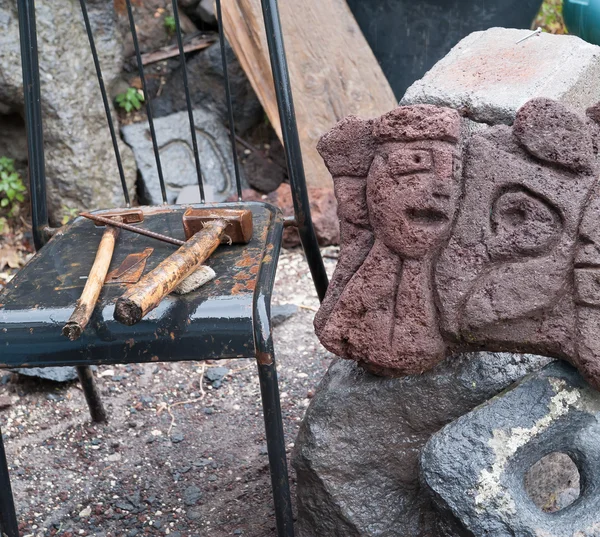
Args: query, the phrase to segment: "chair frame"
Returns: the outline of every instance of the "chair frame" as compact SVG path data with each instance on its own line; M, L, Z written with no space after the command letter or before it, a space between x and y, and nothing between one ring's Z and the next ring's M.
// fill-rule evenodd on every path
M278 537L293 537L294 533L284 437L270 318L271 289L275 275L283 228L281 224L273 227L267 238L267 244L274 245L275 262L261 265L260 279L268 285L257 285L253 299L253 325L256 357L260 382ZM282 32L278 9L277 0L261 0L270 59L283 136L284 147L293 201L295 217L285 223L297 227L319 299L323 299L329 283L313 226L307 189ZM17 0L19 17L28 155L33 238L37 251L44 246L54 231L50 228L46 200L46 186L43 144L43 126L35 12L35 0ZM7 537L20 537L5 452L0 432L0 532ZM98 399L88 365L78 365L78 371L91 411ZM230 96L225 58L223 56L227 99L230 106ZM190 104L184 63L184 78L189 112ZM99 80L106 109L108 107L101 76ZM220 0L217 0L217 13L220 26L221 16ZM230 131L234 131L232 114L229 106ZM223 29L219 26L221 47L224 47ZM182 52L181 37L179 32L178 43ZM114 130L110 131L116 145ZM172 1L177 14L176 0ZM201 177L199 173L200 188L202 193ZM177 28L180 23L176 14Z

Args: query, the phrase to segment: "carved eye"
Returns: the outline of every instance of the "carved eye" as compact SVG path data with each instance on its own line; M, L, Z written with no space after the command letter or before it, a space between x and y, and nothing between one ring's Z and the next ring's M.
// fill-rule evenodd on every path
M491 214L491 228L494 236L491 246L491 253L495 256L500 256L504 257L540 255L550 251L553 246L559 239L563 226L559 210L550 202L542 198L535 193L521 187L517 187L500 195L493 204Z
M390 154L388 158L388 165L391 175L395 176L399 176L411 173L430 170L433 165L432 156L430 151L404 148Z

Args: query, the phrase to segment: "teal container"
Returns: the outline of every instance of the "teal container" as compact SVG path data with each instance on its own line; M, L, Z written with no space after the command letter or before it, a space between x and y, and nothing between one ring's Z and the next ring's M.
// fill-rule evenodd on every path
M586 41L600 46L600 0L563 0L563 17L569 33L580 37Z

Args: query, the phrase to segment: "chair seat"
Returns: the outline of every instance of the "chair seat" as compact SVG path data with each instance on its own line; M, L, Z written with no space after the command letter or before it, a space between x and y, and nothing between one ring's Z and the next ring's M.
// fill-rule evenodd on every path
M268 308L279 252L283 222L281 212L272 205L248 203L192 205L196 207L248 208L253 214L254 236L248 245L220 245L206 263L216 272L216 278L196 291L185 295L169 295L138 324L128 327L113 320L115 302L132 284L106 282L88 327L77 341L71 341L60 333L74 309L94 260L104 228L84 218L79 218L55 235L9 283L0 295L0 367L32 367L229 358L255 356L253 317L265 318L256 308ZM176 250L176 246L123 230L118 238L110 269L117 269L128 255L153 248L145 267L144 274ZM137 226L185 240L181 216L189 206L144 207L144 222Z

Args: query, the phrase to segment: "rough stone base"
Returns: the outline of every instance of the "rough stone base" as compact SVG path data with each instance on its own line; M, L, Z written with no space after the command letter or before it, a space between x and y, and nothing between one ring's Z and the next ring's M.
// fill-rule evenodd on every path
M445 425L502 391L524 375L548 363L548 359L539 356L483 353L452 357L424 375L392 379L377 377L365 372L353 362L338 360L332 364L309 406L297 440L293 461L298 477L297 497L298 511L297 534L301 537L352 537L356 536L417 537L447 537L460 535L452 523L439 516L419 484L419 453L429 437Z

